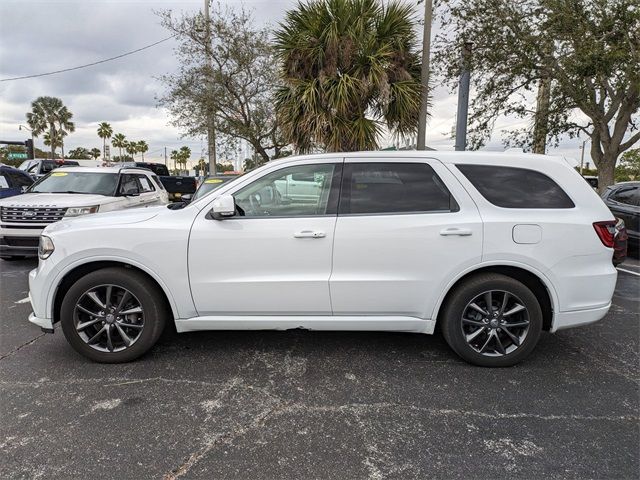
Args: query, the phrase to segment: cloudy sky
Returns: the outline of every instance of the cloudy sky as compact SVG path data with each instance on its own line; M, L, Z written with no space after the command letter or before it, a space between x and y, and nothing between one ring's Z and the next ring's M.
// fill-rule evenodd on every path
M4 140L22 140L28 137L17 128L23 123L31 101L40 95L59 96L73 113L77 130L65 140L65 151L78 146L101 147L101 141L96 134L97 123L104 121L111 123L115 132L122 132L130 139L147 141L151 149L145 157L161 161L165 146L169 150L185 145L191 146L193 159L205 153L206 143L200 138L182 139L179 131L169 125L170 119L165 111L155 106L164 88L155 78L178 68L173 53L175 42L170 40L154 47L121 59L76 71L38 78L0 82L0 138ZM201 10L204 1L178 0L0 0L0 79L53 71L93 62L139 48L168 37L154 12L160 9L171 9L177 12ZM447 137L455 121L456 96L443 88L437 88L427 138L427 144L437 149L453 149L453 141ZM230 5L242 3L254 12L257 23L275 25L282 19L285 11L296 4L296 0L221 0ZM574 157L579 157L578 140L568 141L552 152ZM522 126L506 119L498 124L494 139L487 148L501 150L499 129ZM41 139L36 139L36 146L43 148Z

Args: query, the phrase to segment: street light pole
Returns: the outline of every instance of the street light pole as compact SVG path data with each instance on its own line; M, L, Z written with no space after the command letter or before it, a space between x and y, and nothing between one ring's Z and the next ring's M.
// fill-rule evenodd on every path
M428 94L430 67L430 50L433 4L433 0L425 0L425 13L423 35L423 48L422 55L421 78L422 87L421 102L419 117L417 141L417 150L426 150L426 128L428 109Z
M32 159L35 159L36 157L35 150L35 146L34 139L33 130L23 125L19 125L19 130L25 129L31 132L32 146L33 147L32 152Z

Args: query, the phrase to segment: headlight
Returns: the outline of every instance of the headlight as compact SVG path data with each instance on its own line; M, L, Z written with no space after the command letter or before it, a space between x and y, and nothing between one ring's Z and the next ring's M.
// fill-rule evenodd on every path
M97 204L96 206L78 207L72 207L68 208L65 214L65 217L70 217L77 216L94 213L98 212L99 207Z
M39 244L38 254L40 259L45 260L54 252L55 248L52 239L44 235L40 237Z

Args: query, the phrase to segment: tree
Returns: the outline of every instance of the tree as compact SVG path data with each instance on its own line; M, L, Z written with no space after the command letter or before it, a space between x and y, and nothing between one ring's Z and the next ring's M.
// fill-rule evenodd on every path
M75 130L75 124L71 121L73 114L68 110L66 106L63 106L58 115L58 131L60 135L61 143L60 145L61 147L62 158L65 159L64 150L64 137L69 133L73 133Z
M167 90L159 103L169 111L173 118L172 124L182 129L189 136L205 135L207 131L207 114L211 111L215 112L216 131L218 135L245 140L267 161L271 158L277 158L287 143L283 138L278 125L274 104L275 87L278 81L277 64L269 38L269 30L255 27L251 15L243 9L235 10L218 5L210 24L212 43L208 52L203 14L174 16L171 11L160 12L161 24L176 35L179 43L177 54L181 64L179 73L160 77Z
M110 124L106 122L101 122L98 127L97 132L98 136L103 140L103 150L102 154L103 156L103 160L106 160L106 143L107 139L110 139L113 133L113 130Z
M62 143L60 133L54 129L49 131L44 134L44 139L43 141L44 145L49 146L51 149L52 154L52 158L55 158L55 150L60 147Z
M222 173L232 171L234 171L234 167L232 163L220 163L216 164L216 171Z
M180 160L180 155L178 151L176 150L172 150L170 153L170 159L173 160L174 164L174 172L177 172L178 170L177 166Z
M397 136L407 136L416 133L421 100L421 68L413 6L392 0L384 3L376 0L309 0L288 13L279 30L275 32L275 44L281 67L281 77L284 84L278 91L276 107L285 137L301 152L309 152L318 147L330 151L375 150L384 127Z
M41 96L31 103L31 112L26 113L26 119L35 137L39 136L46 132L49 140L45 144L51 147L51 157L55 159L55 149L63 145L62 137L68 133L74 131L75 127L71 121L72 115L64 105L61 99L55 97Z
M591 157L598 169L600 189L614 182L614 170L618 157L640 139L637 114L640 104L640 11L637 7L637 0L482 0L447 0L447 8L441 10L444 28L436 40L436 62L451 85L455 85L459 72L459 47L464 40L474 41L474 50L470 62L476 95L471 104L470 129L471 148L481 147L491 135L497 119L503 116L516 116L533 123L528 127L510 132L505 142L530 147L537 142L557 144L563 136L574 137L587 134L591 139Z
M119 158L122 158L122 150L126 147L127 143L125 135L121 133L116 133L118 134L113 135L112 144L113 147L119 149Z
M101 153L100 149L95 147L90 150L91 157L95 160L96 160L100 157Z
M82 147L78 147L68 152L69 153L68 158L71 159L88 159L92 157L92 155L90 151L86 148Z
M132 158L138 151L138 146L137 142L133 141L128 141L130 142L125 142L125 144L124 148L127 154L128 153Z
M144 153L146 153L147 152L149 148L147 143L143 140L137 142L137 152L141 153L142 161L144 161Z
M187 168L187 163L190 158L191 154L191 152L190 148L186 146L182 146L178 152L178 162L183 168L185 171Z
M640 147L635 149L629 150L622 155L621 161L616 173L616 181L629 180L636 180L640 179Z

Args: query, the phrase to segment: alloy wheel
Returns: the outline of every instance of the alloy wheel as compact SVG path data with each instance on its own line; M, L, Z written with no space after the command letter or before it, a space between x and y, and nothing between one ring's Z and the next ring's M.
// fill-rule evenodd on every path
M529 331L529 313L523 302L514 294L506 291L498 290L491 290L479 294L468 303L462 314L461 325L464 337L468 345L479 354L492 357L508 355L518 349L524 341Z
M84 293L76 303L74 311L74 325L77 333L82 340L93 349L103 352L116 352L124 350L132 346L140 337L144 328L144 313L140 301L127 289L117 285L107 284L94 287Z

